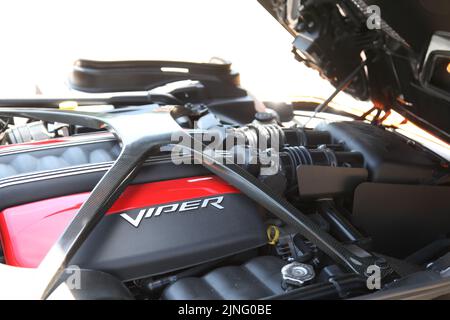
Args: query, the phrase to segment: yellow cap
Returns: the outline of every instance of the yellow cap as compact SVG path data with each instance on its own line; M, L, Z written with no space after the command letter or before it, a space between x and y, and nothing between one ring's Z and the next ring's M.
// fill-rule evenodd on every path
M267 229L268 244L272 245L276 245L279 239L280 235L280 231L277 226L271 225L269 225Z
M77 109L78 105L79 104L75 101L64 101L59 104L59 109L62 110L73 110Z

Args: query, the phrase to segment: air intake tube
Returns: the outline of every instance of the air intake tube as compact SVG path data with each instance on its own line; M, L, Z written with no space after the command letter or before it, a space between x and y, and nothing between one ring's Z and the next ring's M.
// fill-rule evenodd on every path
M308 149L302 146L296 146L292 147L288 146L284 147L280 155L281 164L283 173L287 179L289 186L297 186L298 170L299 166L318 166L331 167L354 168L363 168L364 164L364 159L361 153L357 152L337 151L324 146L317 149Z
M276 124L262 124L255 122L246 126L234 129L227 133L225 144L229 155L236 159L241 159L239 163L280 194L296 189L298 185L299 167L309 166L313 167L346 168L364 168L364 158L360 153L343 151L341 145L332 145L330 135L326 132L307 130L300 128L284 128ZM345 170L344 174L351 171ZM243 153L247 156L242 157Z

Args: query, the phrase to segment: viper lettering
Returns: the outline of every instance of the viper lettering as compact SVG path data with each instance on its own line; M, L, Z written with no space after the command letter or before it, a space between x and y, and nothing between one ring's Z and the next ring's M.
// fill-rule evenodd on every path
M225 209L221 204L223 200L224 196L218 196L220 197L215 197L203 199L187 201L179 203L169 204L156 207L153 207L140 210L136 217L132 218L128 213L123 213L119 215L123 218L133 226L138 228L143 219L146 219L159 216L163 213L170 213L190 211L208 207L211 206L219 210Z

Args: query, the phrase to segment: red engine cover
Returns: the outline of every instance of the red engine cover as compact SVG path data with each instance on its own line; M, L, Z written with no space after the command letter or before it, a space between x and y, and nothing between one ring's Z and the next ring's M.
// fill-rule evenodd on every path
M89 193L82 193L40 201L5 209L0 214L0 225L1 239L7 264L16 266L33 268L38 266L51 247L57 240L73 217L84 202L89 197ZM110 209L106 215L118 213L130 210L173 202L231 193L239 193L239 191L213 175L203 177L194 177L129 186Z

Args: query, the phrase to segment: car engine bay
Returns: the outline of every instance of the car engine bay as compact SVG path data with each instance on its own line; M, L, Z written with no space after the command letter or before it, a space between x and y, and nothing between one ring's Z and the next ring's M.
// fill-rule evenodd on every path
M278 297L311 299L352 297L368 292L365 279L329 257L313 242L293 227L198 163L192 162L192 154L182 154L182 164L173 164L173 144L161 148L160 153L147 158L139 172L72 258L70 264L109 274L122 285L127 297L149 299L261 299ZM429 276L447 271L448 266L431 271L448 249L450 228L449 205L449 169L446 161L394 132L362 121L324 121L311 130L291 122L280 122L280 114L292 112L289 105L256 113L252 123L239 125L227 123L218 117L227 118L223 111L215 113L202 103L188 103L172 111L174 120L193 135L214 132L223 141L241 135L243 143L228 142L213 154L232 159L242 158L239 166L307 216L319 228L359 254L371 252L394 269L398 277L425 273ZM5 264L31 268L37 267L96 184L120 154L121 146L114 136L103 130L93 131L85 127L59 124L57 131L50 133L49 128L58 124L32 121L21 126L11 126L5 132L0 152L2 213L0 223ZM278 166L274 171L264 159L274 148L261 149L255 138L279 143ZM36 142L18 140L37 135L44 138ZM164 108L152 104L151 109Z
M167 61L76 61L69 83L73 90L85 93L77 98L0 99L0 224L2 277L8 277L7 270L35 269L44 273L41 298L65 298L68 291L76 299L207 300L276 299L370 299L378 293L450 278L450 161L382 123L391 108L421 115L420 122L437 137L448 137L448 106L442 85L438 94L421 91L417 100L430 98L441 117L432 125L432 113L401 90L419 73L407 72L395 84L396 67L408 69L416 62L406 41L383 20L382 28L363 33L365 1L325 1L259 1L295 36L293 51L295 58L316 69L336 87L336 92L321 103L260 102L240 86L239 74L231 69L231 63L198 63ZM328 107L335 96L342 90L362 100L371 99L375 107L360 117ZM82 286L75 289L66 284L73 270L81 273ZM17 292L26 292L30 278L14 278L19 283ZM377 116L368 119L373 110Z

